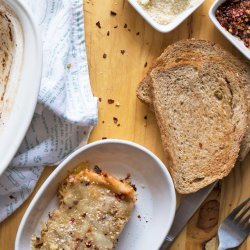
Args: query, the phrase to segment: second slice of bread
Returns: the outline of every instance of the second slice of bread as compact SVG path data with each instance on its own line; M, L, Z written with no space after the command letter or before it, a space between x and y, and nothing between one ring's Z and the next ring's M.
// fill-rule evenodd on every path
M227 175L233 167L238 156L241 142L247 127L247 101L244 92L244 87L239 77L229 72L224 72L223 68L216 64L209 63L195 65L183 64L177 65L171 68L157 68L151 72L150 76L152 80L152 95L153 105L156 115L158 125L160 129L164 150L166 153L168 165L175 184L176 189L180 193L192 193Z

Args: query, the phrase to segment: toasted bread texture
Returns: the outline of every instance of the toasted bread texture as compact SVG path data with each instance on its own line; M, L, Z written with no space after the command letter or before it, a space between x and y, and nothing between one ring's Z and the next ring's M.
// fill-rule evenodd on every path
M144 78L138 86L137 91L137 96L143 103L148 104L152 111L153 110L152 97L152 80L150 75L151 71L159 67L168 67L172 64L187 63L191 65L202 64L208 62L214 63L220 65L226 71L232 72L243 82L245 90L246 95L248 99L248 107L250 107L250 66L248 63L241 61L222 48L218 45L208 41L202 40L190 39L180 41L167 47L160 57L157 58L148 72ZM249 119L248 125L249 129L247 131L241 144L241 148L239 158L240 160L244 160L250 149L250 121Z
M235 163L240 149L240 144L247 128L247 114L248 110L247 101L244 92L244 84L232 73L225 71L224 68L215 63L191 64L181 63L181 64L168 68L163 67L154 69L150 74L152 81L151 89L153 105L161 135L164 150L166 154L169 169L173 178L177 191L184 194L194 192L228 175Z

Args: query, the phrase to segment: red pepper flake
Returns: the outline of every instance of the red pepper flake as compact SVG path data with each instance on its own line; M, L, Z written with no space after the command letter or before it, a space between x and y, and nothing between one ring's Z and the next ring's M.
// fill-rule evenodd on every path
M118 121L118 118L114 117L113 116L113 121L116 125Z
M118 14L116 12L112 11L110 11L110 15L112 16L116 16Z
M137 189L135 185L133 184L131 184L131 185L135 192L136 190L137 192Z
M102 102L102 98L100 96L99 98L99 102Z
M147 120L147 115L145 115L144 118L144 120Z
M101 29L101 25L99 20L96 24L96 26L100 29Z
M104 60L105 59L107 58L107 54L105 52L103 55Z
M100 174L102 173L102 170L98 167L100 166L95 165L93 169L95 172L95 173Z
M139 218L137 219L141 219L141 216L140 215L136 216Z
M144 68L146 68L148 64L147 61L146 63L145 61Z
M106 121L102 121L103 125L105 122Z
M89 241L85 243L86 247L89 248L92 246L92 242L90 241Z
M114 100L112 99L108 99L108 104L113 104L114 102Z
M125 54L125 50L122 50L120 51L123 56Z
M128 29L129 33L131 30L132 29Z
M72 218L70 220L73 224L75 220L76 219Z
M117 123L117 127L120 127L122 125L118 124Z
M102 137L102 140L106 140L108 138L106 137Z
M250 28L249 30L250 24L250 1L248 0L232 0L230 1L226 1L222 4L219 7L216 12L216 17L219 22L221 25L223 27L229 32L233 35L234 35L240 38L244 43L246 47L250 48Z
M113 27L115 28L114 29L118 28L118 25L117 25Z
M110 31L107 31L107 36L111 35L110 34Z
M124 24L124 28L127 28L128 27L126 23Z
M115 194L115 197L121 200L123 200L127 197L123 194Z
M137 36L140 35L140 32L137 32L136 34Z
M129 173L128 173L124 180L129 180L131 178L131 174Z

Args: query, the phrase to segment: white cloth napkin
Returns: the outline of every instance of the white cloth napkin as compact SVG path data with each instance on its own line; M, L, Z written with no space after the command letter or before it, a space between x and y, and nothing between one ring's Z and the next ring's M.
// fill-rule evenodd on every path
M41 31L43 42L43 71L40 91L36 111L29 129L26 136L15 157L8 168L0 178L0 221L2 221L11 214L28 198L35 186L45 166L53 164L61 160L81 144L86 143L92 128L92 126L96 124L98 111L97 104L97 98L93 97L91 90L89 79L84 33L83 0L20 0L29 8L30 8Z

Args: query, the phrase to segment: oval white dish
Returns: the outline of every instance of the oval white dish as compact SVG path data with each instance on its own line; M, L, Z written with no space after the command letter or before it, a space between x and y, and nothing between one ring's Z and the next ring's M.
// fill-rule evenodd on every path
M119 178L123 178L130 174L131 176L131 182L137 187L137 201L135 209L129 221L119 239L116 250L158 249L162 243L170 228L174 218L176 206L176 199L174 187L172 180L165 166L155 155L145 148L137 144L127 141L110 139L95 142L87 145L77 150L65 159L49 177L44 183L35 196L27 209L19 227L16 239L15 246L16 250L30 249L31 235L40 233L41 227L41 222L46 222L48 218L48 212L53 210L58 207L58 202L56 196L58 185L68 174L69 171L82 162L88 161L90 167L97 165L103 170Z
M223 27L220 24L216 18L216 11L221 4L225 2L225 0L219 0L215 1L209 11L209 16L211 20L219 31L238 49L249 61L250 59L250 49L246 47L242 41L237 37L233 35L229 32Z
M15 71L15 81L13 80L7 88L4 99L8 103L8 107L5 112L6 119L1 120L0 149L0 153L1 157L0 162L0 176L9 164L19 147L26 133L31 121L37 102L37 97L39 92L42 68L42 49L41 40L39 33L31 15L27 9L17 0L0 0L0 5L6 5L12 14L13 13L19 22L21 28L19 33L17 34L20 41L23 41L23 50L20 56L20 64L17 68L20 70L18 76ZM13 72L11 72L11 77Z
M142 7L138 4L137 0L128 0L128 1L141 16L155 29L160 32L165 33L167 33L173 30L178 26L194 12L205 0L199 0L197 4L187 9L175 17L173 21L171 23L164 25L157 23Z

